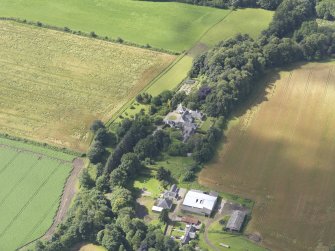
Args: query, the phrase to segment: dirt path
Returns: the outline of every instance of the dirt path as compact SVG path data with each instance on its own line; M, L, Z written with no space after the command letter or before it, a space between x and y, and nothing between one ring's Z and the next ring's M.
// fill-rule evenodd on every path
M65 185L62 196L60 205L59 206L58 210L53 222L52 226L51 226L43 237L43 239L47 239L47 240L51 238L57 226L65 217L72 200L74 197L76 192L75 185L76 180L79 174L83 168L84 167L84 163L82 159L78 158L76 158L73 162L73 168L71 173Z
M216 220L211 220L207 222L206 225L205 231L204 234L204 239L207 245L214 251L220 251L219 249L212 244L212 241L211 243L208 237L208 232L210 225Z

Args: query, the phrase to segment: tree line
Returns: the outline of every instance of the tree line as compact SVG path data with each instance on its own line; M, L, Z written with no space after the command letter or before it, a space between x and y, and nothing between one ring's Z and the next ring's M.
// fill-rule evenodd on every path
M284 0L279 6L269 27L259 38L255 40L246 35L238 35L231 39L221 42L212 49L196 58L190 73L190 77L203 77L202 86L199 90L195 91L185 99L185 103L196 108L204 110L208 115L216 117L220 116L227 117L236 106L247 98L258 79L265 71L277 67L290 65L295 62L304 61L321 60L327 58L335 53L335 33L333 28L325 27L320 27L316 21L316 2L312 0Z
M172 1L185 3L197 5L208 6L217 8L221 8L225 9L230 8L261 8L269 10L275 10L279 5L282 1L283 0L152 0L159 2Z
M316 18L320 15L317 7L328 2L308 0L282 0L269 27L256 41L247 35L238 35L231 39L221 42L212 49L196 58L190 72L190 77L202 77L202 86L188 95L182 92L164 92L156 97L144 94L137 97L138 102L150 104L149 116L141 112L132 119L123 119L112 134L99 120L93 123L91 129L95 136L87 156L96 167L96 179L86 169L80 177L81 190L68 213L65 221L58 226L50 241L38 241L35 249L48 251L69 250L74 244L86 241L99 244L111 251L131 251L135 250L150 251L194 251L193 247L189 245L181 247L174 241L164 235L158 227L149 226L135 215L135 198L131 188L132 181L144 167L146 162L157 157L163 152L173 155L185 156L189 151L198 164L209 161L213 156L227 118L237 105L245 100L255 86L256 80L266 71L275 67L285 66L300 61L321 60L335 53L335 40L334 29L317 26ZM205 135L195 134L185 143L181 141L180 131L172 130L156 130L156 125L162 123L161 117L181 103L192 109L201 109L210 116L217 117L217 122ZM192 180L198 167L192 167L184 174L183 181ZM168 171L160 168L156 175L158 179L164 181L170 175ZM213 3L228 2L218 0ZM107 148L112 146L112 152Z
M96 165L96 176L94 180L86 168L79 178L81 189L67 215L66 220L58 226L50 241L37 241L35 251L63 251L70 250L75 243L90 242L104 246L108 251L131 251L135 250L150 251L194 251L193 247L189 245L180 248L179 244L163 234L159 226L147 226L144 221L135 216L135 199L131 186L132 182L144 166L144 159L153 158L159 154L163 149L167 149L171 141L169 135L161 130L154 132L154 119L140 111L133 120L125 119L117 126L115 134L110 132L101 121L94 121L91 127L94 137L87 157ZM166 179L166 170L159 170L158 175ZM107 147L113 146L114 150L108 155Z

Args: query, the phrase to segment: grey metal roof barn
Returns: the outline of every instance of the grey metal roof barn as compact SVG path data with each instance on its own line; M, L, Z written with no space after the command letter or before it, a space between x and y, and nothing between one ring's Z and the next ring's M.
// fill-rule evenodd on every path
M226 226L226 229L231 231L235 231L239 232L241 230L246 214L243 212L239 210L235 210L232 214Z

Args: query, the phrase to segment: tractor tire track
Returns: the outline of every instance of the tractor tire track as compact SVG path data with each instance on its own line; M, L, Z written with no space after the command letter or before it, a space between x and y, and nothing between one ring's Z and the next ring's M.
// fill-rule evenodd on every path
M8 161L0 171L0 175L9 167L20 154L20 152L17 153L17 154L13 156L13 158L9 160L9 163Z
M8 192L4 197L4 198L1 199L0 204L0 208L1 208L3 204L4 204L7 199L17 187L27 176L37 164L39 160L36 160L28 169L27 167L27 171L23 173L23 174L19 180L17 180L17 181Z
M61 164L60 164L53 169L53 170L44 181L37 189L29 198L27 201L19 211L6 226L2 231L0 234L0 240L10 228L16 221L19 217L30 204L33 200L47 183L52 176L54 175L58 168Z

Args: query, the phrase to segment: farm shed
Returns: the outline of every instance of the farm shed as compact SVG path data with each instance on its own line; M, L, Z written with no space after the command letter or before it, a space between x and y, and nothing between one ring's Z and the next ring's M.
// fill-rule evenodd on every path
M229 231L238 232L240 232L246 215L245 213L239 210L235 210L232 214L227 224L225 229Z
M182 210L185 211L202 215L209 216L211 215L213 211L217 201L218 197L207 194L202 191L196 190L190 190L186 195L181 207Z

